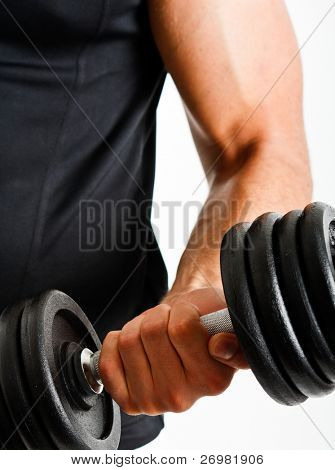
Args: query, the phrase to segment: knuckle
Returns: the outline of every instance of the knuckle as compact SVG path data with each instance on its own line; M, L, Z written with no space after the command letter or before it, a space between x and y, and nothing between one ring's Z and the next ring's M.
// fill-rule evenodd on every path
M120 408L128 415L133 416L139 415L140 413L140 412L135 405L128 400L123 400L125 401L120 400L118 404L119 404Z
M154 321L150 319L144 320L141 325L141 336L146 339L155 338L161 335L164 330L164 323L165 323L163 318L155 318L155 320Z
M206 384L207 389L207 393L209 396L213 396L218 395L225 391L228 386L231 379L225 375L217 373L213 373L209 378L208 376Z
M128 397L121 405L119 404L123 411L129 415L135 415L144 414L152 416L162 413L161 408L151 401L145 400L141 400L135 401Z
M114 339L117 332L113 331L109 331L106 336L104 342L108 343L112 341Z
M145 414L149 416L155 416L164 412L165 411L159 404L155 404L150 402L151 403L146 403L142 404L141 409L141 414Z
M167 407L169 412L170 411L176 413L181 413L189 409L192 404L186 397L186 396L180 393L174 392L169 395L167 402Z
M171 308L169 304L165 303L162 303L160 304L156 307L160 309L158 310L163 313L168 314L170 312Z
M139 410L137 410L137 408L130 403L126 403L122 406L121 404L121 408L127 415L132 416L136 416L140 414Z
M169 336L174 339L178 341L178 340L182 340L185 336L189 334L194 323L194 319L186 316L179 319L169 326Z
M120 351L124 352L131 351L137 346L139 338L139 335L135 333L132 333L122 330L121 331L119 338L118 346Z

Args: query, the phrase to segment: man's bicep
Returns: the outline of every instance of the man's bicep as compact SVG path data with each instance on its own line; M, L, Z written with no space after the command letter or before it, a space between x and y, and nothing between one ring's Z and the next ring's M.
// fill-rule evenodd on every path
M188 110L193 132L197 140L205 143L206 139L226 145L243 125L242 138L246 140L257 133L273 132L287 135L292 131L292 139L302 132L301 87L301 66L297 51L297 44L284 1L279 0L199 0L149 0L149 8L153 32L164 61L176 84Z

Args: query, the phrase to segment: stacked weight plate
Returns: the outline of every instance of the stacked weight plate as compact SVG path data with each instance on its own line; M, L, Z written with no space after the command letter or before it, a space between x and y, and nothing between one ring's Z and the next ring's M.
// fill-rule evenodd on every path
M65 294L57 291L50 291L31 301L23 302L5 310L0 319L0 414L1 418L0 435L1 448L10 449L114 449L118 446L120 435L120 417L118 407L106 393L96 394L80 386L80 353L84 347L94 351L100 348L100 342L92 326L77 304Z
M245 355L257 379L268 394L279 403L290 405L301 403L309 397L315 397L330 393L335 387L335 275L333 259L335 209L321 203L312 203L302 211L292 211L284 216L274 213L263 214L251 224L244 223L234 226L226 235L222 243L221 258L221 267L224 289L233 325Z

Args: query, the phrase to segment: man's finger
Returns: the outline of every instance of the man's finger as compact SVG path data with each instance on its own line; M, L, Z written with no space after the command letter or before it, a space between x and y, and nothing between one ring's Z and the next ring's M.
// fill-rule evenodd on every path
M246 369L249 367L247 362L242 352L238 341L236 335L229 333L219 333L211 338L208 345L209 352L212 357L218 361L233 368L238 369Z
M184 367L188 380L192 383L199 396L216 394L222 392L229 384L234 373L234 369L222 363L217 362L214 358L210 356L208 349L208 334L202 326L199 320L199 313L197 309L194 305L182 302L174 305L171 310L170 314L169 329L169 336L171 341L176 349Z
M119 352L122 360L129 392L130 401L140 413L144 404L151 399L153 387L153 383L150 364L141 340L140 329L143 317L139 316L134 319L125 325L120 333L118 345Z
M119 405L123 409L129 404L129 393L122 362L118 348L118 341L120 332L115 331L109 333L106 337L103 343L99 363L99 370L105 387L107 391Z

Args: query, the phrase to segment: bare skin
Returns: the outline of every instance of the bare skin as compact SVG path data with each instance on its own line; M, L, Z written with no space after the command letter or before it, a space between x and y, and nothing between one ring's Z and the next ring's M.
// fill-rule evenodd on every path
M298 47L283 0L253 0L148 0L153 33L162 57L182 96L194 138L209 183L209 196L181 259L175 281L171 290L158 306L143 313L124 326L122 331L109 333L104 341L100 362L101 375L107 390L128 414L157 414L169 411L179 412L187 410L200 397L222 393L229 385L237 369L248 367L233 334L219 334L210 339L198 320L199 316L225 306L219 266L219 246L224 233L236 222L253 220L260 214L270 211L284 212L303 207L310 202L312 187L302 113L302 76L300 59L296 55ZM222 211L212 210L213 205L221 207Z

